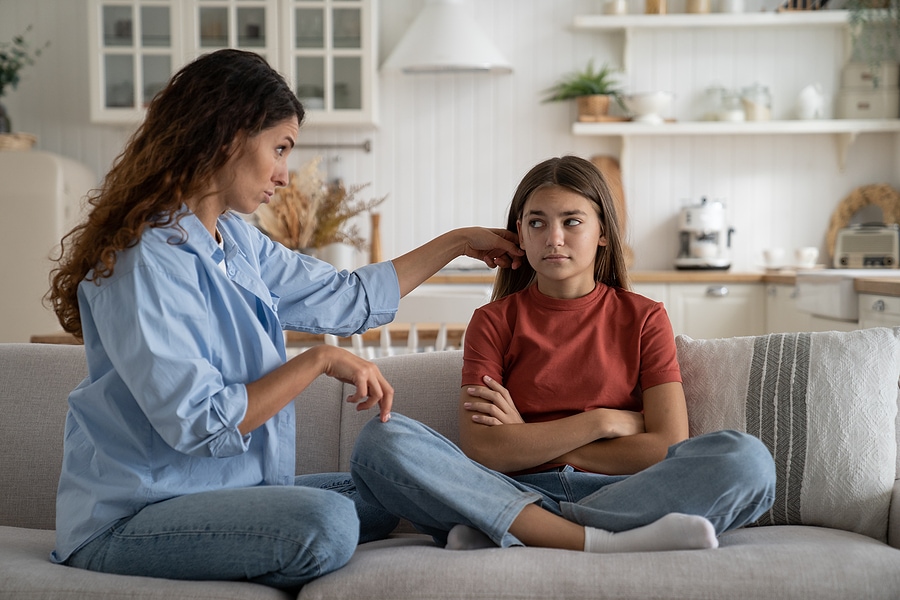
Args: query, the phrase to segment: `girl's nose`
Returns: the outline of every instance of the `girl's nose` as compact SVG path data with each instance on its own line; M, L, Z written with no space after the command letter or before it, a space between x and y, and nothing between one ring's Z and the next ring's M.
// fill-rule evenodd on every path
M555 247L563 245L563 241L564 237L563 232L563 228L558 225L552 225L548 228L547 237L547 245Z

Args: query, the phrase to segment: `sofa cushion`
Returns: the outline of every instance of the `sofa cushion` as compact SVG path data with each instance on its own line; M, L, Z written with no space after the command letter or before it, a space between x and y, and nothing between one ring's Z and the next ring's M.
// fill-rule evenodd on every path
M798 333L697 341L682 335L676 339L687 401L691 436L726 428L745 431L760 438L774 455L777 474L776 497L774 507L757 522L761 525L820 525L861 533L882 541L886 539L887 516L896 468L895 422L900 371L900 329L879 328L846 332Z
M598 554L537 548L516 548L455 551L435 547L427 538L397 538L361 545L345 567L305 585L298 600L353 600L369 598L400 600L543 599L556 598L593 600L609 598L734 598L768 600L776 598L815 598L819 600L844 600L848 598L893 599L900 597L900 551L861 535L832 529L808 527L766 527L735 530L721 535L719 550L640 553Z

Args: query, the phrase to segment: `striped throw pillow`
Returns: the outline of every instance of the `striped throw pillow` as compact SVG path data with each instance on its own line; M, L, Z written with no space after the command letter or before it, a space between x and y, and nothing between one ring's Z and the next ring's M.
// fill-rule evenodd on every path
M900 373L900 329L877 328L847 332L796 333L697 341L681 335L676 340L687 402L691 436L723 429L741 430L760 438L773 454L777 471L776 498L773 508L759 519L758 525L815 525L853 531L885 542L890 498L896 471L897 449L896 419Z

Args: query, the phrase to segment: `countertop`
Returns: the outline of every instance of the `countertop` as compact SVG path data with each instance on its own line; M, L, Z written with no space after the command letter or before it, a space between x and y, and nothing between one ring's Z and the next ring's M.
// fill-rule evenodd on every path
M763 271L753 271L739 272L735 271L673 270L645 271L637 270L630 273L632 282L637 284L646 283L763 283L791 285L796 284L796 272L789 270L780 270L775 272ZM494 271L474 269L470 270L444 270L428 279L427 283L446 284L492 284L494 277ZM897 277L857 278L854 283L855 290L860 293L900 296L900 270Z

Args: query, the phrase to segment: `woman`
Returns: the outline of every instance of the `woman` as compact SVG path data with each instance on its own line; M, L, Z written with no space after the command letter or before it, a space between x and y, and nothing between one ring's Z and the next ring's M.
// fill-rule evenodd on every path
M629 291L621 238L611 195L599 171L589 161L569 156L548 160L534 167L518 186L510 208L507 230L518 234L527 261L518 270L501 270L495 283L494 301L476 311L466 333L460 404L460 448L419 423L395 414L390 423L368 422L358 439L350 470L363 498L408 519L452 549L528 545L598 552L611 552L717 548L717 534L753 521L772 505L774 497L774 461L758 439L731 430L688 439L688 419L672 330L662 304Z
M295 478L295 415L291 400L321 373L355 385L357 391L347 399L365 410L378 405L381 420L389 420L394 391L375 366L340 348L320 345L286 362L282 328L347 335L392 321L401 297L458 255L467 254L493 265L515 266L520 253L511 234L476 228L452 231L397 259L346 273L275 244L232 212L251 213L288 182L287 162L305 112L283 79L254 53L225 50L203 56L180 70L150 105L146 117L91 200L93 207L85 223L66 236L49 295L63 328L84 340L89 375L70 395L63 466L58 493L55 562L103 572L183 579L247 580L291 590L346 563L358 542L389 533L397 519L358 500L346 474ZM350 498L323 488L343 488Z

